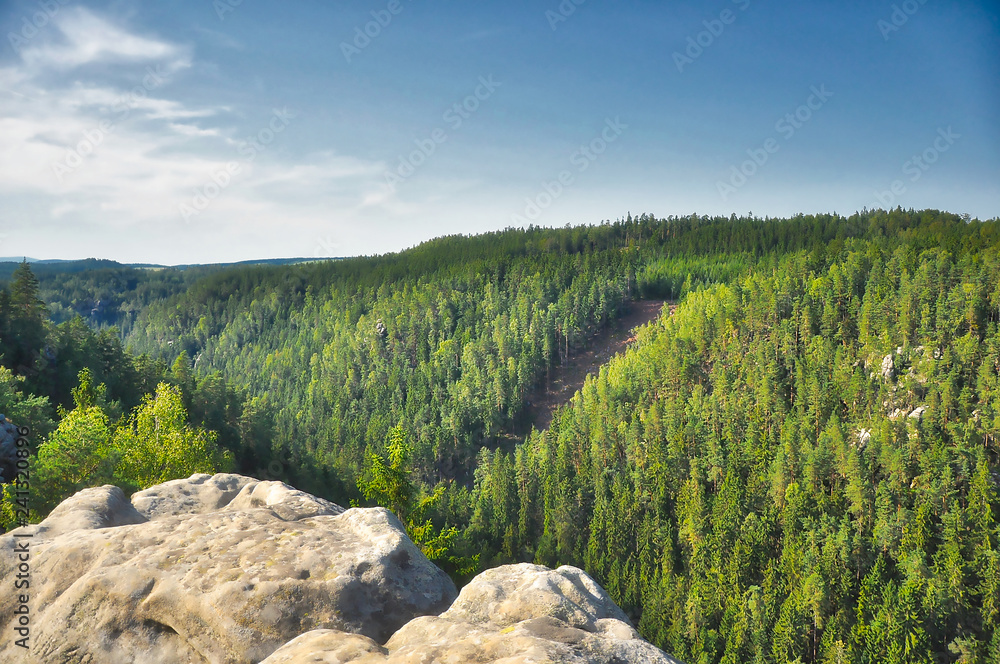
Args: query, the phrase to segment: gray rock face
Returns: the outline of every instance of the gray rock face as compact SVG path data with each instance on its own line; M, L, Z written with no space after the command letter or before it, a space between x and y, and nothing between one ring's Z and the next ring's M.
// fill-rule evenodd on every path
M13 592L0 593L0 660L92 664L128 662L240 663L261 661L282 644L310 629L330 628L383 641L416 616L440 613L457 595L452 581L420 553L393 514L381 508L346 510L277 482L262 482L234 475L197 475L136 493L131 502L114 486L84 490L62 503L43 523L0 537L0 584L13 589L16 569L12 534L31 532L31 650L28 657L15 644L10 622L16 599Z
M522 564L500 567L482 573L466 586L450 609L439 616L418 617L399 630L384 646L364 637L335 630L313 630L293 640L268 657L263 664L401 664L413 662L436 662L516 664L540 663L591 664L678 664L675 660L639 637L619 608L591 578L577 568L565 566L554 571L541 566Z
M8 419L2 414L0 414L0 481L7 482L11 481L16 473L16 454L17 448L15 442L18 436L17 427Z
M608 619L628 624L627 617L598 584L580 569L570 566L563 566L554 571L542 566L527 564L505 566L485 571L465 587L457 600L440 618L474 624L491 624L499 628L504 628L524 621L543 616L558 619L570 626L591 632L598 632L597 621Z
M887 381L890 381L894 379L895 375L893 356L890 354L884 357L881 363L879 372L883 379Z

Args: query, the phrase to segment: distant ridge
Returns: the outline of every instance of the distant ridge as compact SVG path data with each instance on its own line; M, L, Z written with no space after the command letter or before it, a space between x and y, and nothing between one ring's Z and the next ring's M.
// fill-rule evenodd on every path
M167 268L182 269L196 267L222 267L242 265L285 265L333 260L343 260L345 257L315 257L311 258L303 257L267 259L253 259L241 261L224 263L199 263L172 265L145 263L121 263L113 260L92 258L82 259L39 259L28 257L15 256L17 257L0 257L0 263L21 263L23 259L32 264L57 266L63 264L67 266L74 264L87 268L102 267L160 268Z
M168 267L176 269L182 269L194 267L222 267L242 265L287 265L303 263L338 260L343 260L347 257L298 257L294 258L256 259L225 263L205 263L185 264L168 266L155 264L124 264L130 267L145 267L149 268Z

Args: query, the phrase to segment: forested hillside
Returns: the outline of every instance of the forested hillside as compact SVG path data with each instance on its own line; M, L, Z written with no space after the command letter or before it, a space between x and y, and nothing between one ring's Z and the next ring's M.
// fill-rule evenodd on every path
M237 267L207 271L174 283L124 284L137 306L122 336L112 327L95 334L80 318L54 325L23 268L0 305L0 408L30 419L41 433L37 463L86 484L88 467L133 488L189 469L176 459L157 459L148 441L157 421L171 424L180 451L255 475L278 478L340 503L375 501L395 509L424 551L460 579L480 567L518 560L581 565L597 578L653 642L688 662L1000 662L1000 635L994 636L1000 602L996 437L1000 360L1000 225L933 211L898 211L774 219L641 216L598 226L514 229L479 236L439 238L399 254L302 265ZM677 301L677 310L644 329L631 349L601 369L543 431L512 437L525 424L526 404L561 364L572 362L591 338L643 298ZM121 290L106 278L85 273L75 278L81 303L99 289Z
M633 611L645 636L687 662L1000 662L1000 560L997 549L997 433L1000 428L1000 262L997 224L976 224L895 214L897 229L874 224L866 238L762 260L747 275L689 293L673 316L645 330L637 346L601 370L543 432L536 432L512 454L482 454L467 535L497 562L514 558L581 565L601 580L619 603Z
M404 424L415 446L414 464L422 479L433 484L458 472L480 445L519 417L526 391L597 328L618 315L627 304L632 269L629 254L620 250L498 258L446 259L451 250L444 245L422 266L417 258L400 266L375 264L350 275L278 274L274 283L254 284L226 276L187 296L147 310L129 340L134 347L152 352L175 338L201 366L244 378L249 392L265 397L277 412L277 440L301 473L308 466L323 474L323 482L346 481L340 500L356 495L353 481L367 445L380 445L393 425ZM308 280L333 284L324 288L312 286Z
M30 487L30 498L14 502L14 449L0 449L0 475L5 499L0 510L0 528L7 530L18 521L12 507L30 508L33 520L42 517L65 497L85 487L111 483L133 490L194 472L227 469L253 463L252 444L258 432L269 432L266 416L261 416L248 399L217 374L194 376L183 354L171 365L144 355L137 356L124 348L114 327L95 332L79 317L55 325L40 294L39 282L26 262L13 272L9 287L0 288L0 414L29 430L31 460L28 471L18 477Z
M94 328L115 326L126 329L134 319L136 314L152 302L183 291L188 285L213 269L202 268L186 271L176 269L144 268L125 265L109 260L87 259L75 261L38 262L30 265L38 286L38 297L46 306L49 318L56 324L65 322L79 316ZM0 287L14 278L19 264L4 261L0 266Z
M38 297L47 307L49 317L55 324L65 322L79 316L94 328L116 327L126 333L139 312L154 302L182 292L199 280L218 271L243 267L242 263L168 267L153 265L125 265L112 260L91 259L64 261L44 261L31 263L31 270L38 282ZM20 263L0 261L0 287L6 285L16 273ZM290 264L302 262L306 259L276 259L247 262L254 264Z

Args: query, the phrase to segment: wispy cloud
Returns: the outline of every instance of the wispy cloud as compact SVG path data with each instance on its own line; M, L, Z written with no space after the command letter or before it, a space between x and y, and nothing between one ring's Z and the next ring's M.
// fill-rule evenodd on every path
M54 19L59 34L58 38L31 45L22 51L21 56L27 67L38 68L70 69L97 62L134 62L147 61L168 62L172 69L190 66L190 57L186 48L154 38L135 35L80 6L60 12Z
M109 15L79 9L61 12L49 34L39 34L19 53L20 59L0 68L0 196L0 227L12 252L22 243L25 253L56 257L101 256L167 262L175 255L186 261L273 255L314 255L318 237L331 246L351 247L353 252L387 248L420 240L429 232L416 220L433 218L442 232L458 232L481 215L481 206L505 209L501 200L484 201L479 178L449 175L442 160L421 170L419 185L394 192L386 188L385 174L390 164L376 156L357 157L319 142L312 148L303 137L317 130L315 122L297 109L272 110L271 105L246 106L247 90L221 91L207 102L196 79L214 71L216 63L199 56L195 47L163 38ZM252 87L256 73L243 79Z
M76 234L97 224L103 229L134 232L136 240L171 227L183 229L185 236L270 235L276 220L310 238L317 224L328 228L331 210L347 221L373 199L386 165L324 151L303 155L291 162L284 151L272 150L245 164L226 191L191 225L183 226L177 207L214 174L243 158L238 149L248 126L247 113L223 104L208 106L192 104L178 97L180 78L191 75L192 48L136 33L111 19L80 8L59 14L56 34L21 51L19 63L0 69L0 173L0 195L32 198L33 204L22 207L21 215L44 213L44 217L18 218L15 212L2 220L12 228L45 226L62 236ZM83 70L95 62L105 65L99 69Z

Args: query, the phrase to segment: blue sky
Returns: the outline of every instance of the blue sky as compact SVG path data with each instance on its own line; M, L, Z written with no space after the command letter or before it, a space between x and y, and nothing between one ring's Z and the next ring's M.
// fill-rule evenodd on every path
M341 256L395 251L442 234L473 233L510 226L597 223L631 213L792 215L798 212L852 212L867 207L932 207L989 219L1000 213L1000 3L819 1L601 2L595 0L476 2L397 0L277 3L257 0L137 1L33 0L0 3L0 222L0 254L56 258L104 257L129 262L192 263L295 256Z

